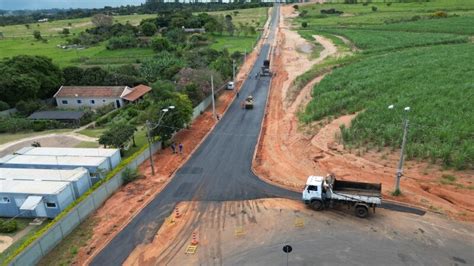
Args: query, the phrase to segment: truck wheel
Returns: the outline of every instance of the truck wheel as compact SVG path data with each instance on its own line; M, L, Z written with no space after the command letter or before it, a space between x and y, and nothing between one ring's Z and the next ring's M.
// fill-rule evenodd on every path
M311 208L317 211L319 211L323 209L323 202L320 200L315 200L311 202Z
M366 218L368 215L368 208L365 206L364 206L358 205L360 206L356 206L355 211L356 216L360 218Z

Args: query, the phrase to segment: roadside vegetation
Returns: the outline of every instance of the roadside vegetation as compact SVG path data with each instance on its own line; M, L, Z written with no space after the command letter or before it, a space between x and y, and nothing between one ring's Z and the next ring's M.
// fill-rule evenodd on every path
M295 21L302 36L308 38L315 34L342 36L349 40L358 50L350 57L330 59L327 63L309 71L294 81L300 87L322 72L337 66L314 88L311 101L300 115L301 121L308 123L328 117L333 117L360 112L349 128L341 127L341 136L346 146L379 150L385 148L396 149L400 147L402 135L403 108L409 105L411 109L407 116L410 122L407 149L407 158L424 160L461 170L474 168L474 116L472 87L474 48L471 38L474 20L474 2L463 0L450 1L440 0L425 2L415 1L407 3L372 1L372 3L311 5L298 7L299 16ZM394 104L396 109L388 110L388 106ZM339 43L342 48L348 45Z

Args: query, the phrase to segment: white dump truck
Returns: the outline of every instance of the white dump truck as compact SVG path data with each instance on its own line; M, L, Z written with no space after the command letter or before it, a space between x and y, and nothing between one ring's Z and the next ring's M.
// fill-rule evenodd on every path
M368 183L348 181L336 180L335 175L329 175L325 177L317 176L309 176L307 180L305 188L302 194L302 198L305 204L310 205L313 209L318 211L332 207L336 204L343 204L354 208L356 216L363 218L367 217L369 214L369 208L373 208L374 213L376 206L381 205L381 184Z

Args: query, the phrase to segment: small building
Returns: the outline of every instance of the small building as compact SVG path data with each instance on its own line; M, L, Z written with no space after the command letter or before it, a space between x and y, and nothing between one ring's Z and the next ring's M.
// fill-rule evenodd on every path
M6 155L0 159L0 168L18 168L41 169L74 169L80 167L86 168L90 173L92 184L94 184L102 178L111 170L107 158L103 157L70 156L54 156L32 155Z
M84 112L78 111L37 111L39 112L35 112L28 117L28 119L35 120L54 120L66 123L70 123L79 126L81 122L82 117L84 116Z
M32 181L40 181L63 182L67 182L71 183L74 193L75 197L77 198L84 194L92 185L91 180L89 173L86 169L81 167L71 170L67 170L35 169L33 172L31 169L15 168L0 168L0 180L8 180L23 181L27 182Z
M57 106L61 108L70 108L77 109L86 107L95 109L107 105L112 105L116 108L121 108L127 103L136 101L140 99L152 89L150 87L143 85L139 85L131 89L129 86L62 86L53 97L56 99Z
M50 20L47 18L43 18L36 21L40 23L48 22Z
M185 33L203 33L207 32L205 30L205 28L186 28L183 26L182 28Z
M49 147L25 147L14 153L17 154L25 155L46 156L75 156L98 157L103 157L107 159L110 169L114 168L120 163L121 159L120 150L118 149L109 149L87 148L71 148Z
M73 188L69 182L53 181L28 181L6 180L0 180L0 217L21 217L30 218L41 217L54 218L72 203L75 199Z

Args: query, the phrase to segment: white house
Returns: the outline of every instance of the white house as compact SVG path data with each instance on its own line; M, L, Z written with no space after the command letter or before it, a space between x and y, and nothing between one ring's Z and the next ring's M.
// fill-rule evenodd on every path
M143 85L139 85L131 89L129 86L62 86L56 93L54 97L59 108L78 109L86 107L95 109L107 105L112 104L116 108L121 108L127 103L136 101L142 98L147 93L152 90L150 87Z

